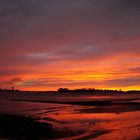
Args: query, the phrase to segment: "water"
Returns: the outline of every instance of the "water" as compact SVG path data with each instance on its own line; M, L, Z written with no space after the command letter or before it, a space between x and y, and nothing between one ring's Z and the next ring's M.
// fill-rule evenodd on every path
M129 140L136 139L140 139L140 105L133 105L129 104L125 105L120 104L120 105L101 106L81 105L60 104L56 103L45 103L26 101L14 101L0 100L0 113L11 114L29 116L29 115L36 118L40 118L37 120L41 122L46 122L52 124L53 128L57 130L67 134L61 139L70 140L90 139L101 140L120 140L124 139ZM81 102L84 99L88 101L95 100L115 100L117 96L111 97L106 96L101 97L97 96L98 97L88 97L84 98L77 97ZM117 101L121 100L121 102L134 102L139 103L138 95L133 97L133 99L130 95L128 99L127 96L120 96ZM61 97L58 101L74 101L77 99L74 97ZM137 101L136 99L137 96Z

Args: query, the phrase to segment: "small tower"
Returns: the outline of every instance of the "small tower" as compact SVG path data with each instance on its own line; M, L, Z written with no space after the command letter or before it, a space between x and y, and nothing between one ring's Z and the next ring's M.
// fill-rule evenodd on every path
M13 87L12 85L11 90L14 91L14 86Z

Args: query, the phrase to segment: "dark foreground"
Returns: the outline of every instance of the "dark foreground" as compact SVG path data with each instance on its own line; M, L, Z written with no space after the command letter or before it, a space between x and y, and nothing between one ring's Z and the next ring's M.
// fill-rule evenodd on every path
M140 140L140 94L121 95L105 96L107 95L95 96L79 96L57 95L50 96L52 95L36 94L32 94L12 95L5 94L0 96L0 140L18 140L94 140Z
M22 139L32 140L39 139L45 139L50 138L52 137L54 132L51 125L47 123L40 123L36 121L31 117L26 117L14 115L0 114L0 136L4 138L15 139L19 140Z

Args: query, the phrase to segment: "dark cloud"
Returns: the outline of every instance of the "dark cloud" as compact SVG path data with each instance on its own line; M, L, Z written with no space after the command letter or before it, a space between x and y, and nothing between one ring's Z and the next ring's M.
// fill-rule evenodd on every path
M107 84L113 87L123 87L136 86L140 86L140 78L138 77L127 77L125 78L119 78L111 80L104 81L106 82L104 83Z
M69 31L69 28L74 32L75 29L81 27L87 28L90 23L91 28L90 30L96 31L94 26L98 25L101 30L104 26L104 32L106 27L109 33L109 29L112 25L113 30L118 34L117 30L115 30L115 26L122 26L125 33L127 29L131 30L136 27L133 25L138 25L139 20L134 10L139 4L138 0L130 1L132 0L126 1L118 0L116 5L116 1L106 0L101 1L93 0L94 1L86 0L79 0L67 2L63 0L54 1L34 0L17 0L13 1L9 0L6 1L2 0L0 6L1 31L1 35L3 39L7 39L19 36L25 37L27 33L31 36L43 35L46 38L50 37L50 33L55 31L55 35L59 32L60 37L62 33L65 34L65 32ZM135 8L129 7L129 5ZM137 19L137 22L133 21ZM124 24L122 24L125 23L125 27Z
M132 72L136 73L140 73L140 67L136 67L128 69Z
M0 87L5 88L10 88L11 86L15 86L20 83L24 81L19 77L15 77L13 78L12 78L8 80L0 81Z
M137 9L138 10L139 9L140 10L139 7L140 7L140 1L139 0L120 0L120 4L122 4L122 6L126 7L126 8L129 8L130 11L132 9L134 10L134 9ZM137 8L138 8L138 9Z
M25 81L22 83L20 84L23 86L30 86L28 87L33 86L44 86L53 85L51 86L59 85L63 85L67 84L68 85L73 83L73 84L77 81L71 80L66 80L62 78L39 78L41 79L37 79Z
M12 79L8 81L13 84L14 84L18 82L22 82L22 79L18 77L14 77L16 78L12 78Z
M10 70L12 69L9 70L5 69L7 70L2 70L0 71L0 75L4 76L8 76L15 75L22 73L24 71L18 70Z

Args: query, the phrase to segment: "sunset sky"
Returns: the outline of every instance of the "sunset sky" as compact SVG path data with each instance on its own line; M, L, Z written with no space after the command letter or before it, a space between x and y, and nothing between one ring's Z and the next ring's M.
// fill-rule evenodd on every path
M131 90L140 90L140 0L0 0L0 88L9 88L13 85L16 89L25 90L55 90L61 87L66 87L71 89L80 88L99 88Z

